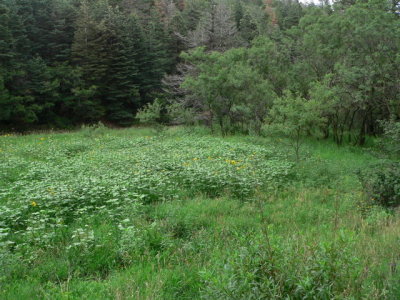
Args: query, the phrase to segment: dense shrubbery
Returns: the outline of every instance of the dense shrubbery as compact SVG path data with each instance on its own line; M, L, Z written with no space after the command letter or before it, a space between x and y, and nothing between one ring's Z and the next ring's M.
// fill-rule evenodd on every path
M399 156L400 154L400 121L395 122L397 121L390 120L392 121L381 122L384 131L383 138L383 139L380 146L381 146L390 154L391 154Z
M360 267L358 259L351 254L352 238L343 231L337 240L309 246L304 249L292 249L293 245L283 243L281 239L274 234L271 226L267 236L256 236L248 245L244 245L232 253L226 262L220 266L219 273L203 273L202 277L206 284L204 295L206 299L325 299L340 298L340 294L345 296L347 287L357 285L357 280L360 273ZM307 258L303 260L302 256L306 254Z
M390 208L391 207L396 207L400 205L400 163L390 162L370 167L366 170L359 171L359 177L362 183L368 202Z
M396 81L399 73L398 55L400 42L398 11L398 4L393 3L394 7L386 1L361 1L347 5L338 0L333 5L303 9L304 14L292 28L284 30L271 29L272 33L254 38L248 47L230 49L222 53L209 51L214 49L200 48L183 54L186 63L194 65L187 74L183 85L190 93L185 102L193 103L204 112L208 112L208 124L218 128L225 134L232 132L259 132L260 127L266 123L271 128L275 128L299 141L301 136L323 132L325 138L331 136L339 146L348 140L356 144L364 145L368 134L379 134L379 120L399 119L399 87ZM395 131L395 123L390 123L386 133Z

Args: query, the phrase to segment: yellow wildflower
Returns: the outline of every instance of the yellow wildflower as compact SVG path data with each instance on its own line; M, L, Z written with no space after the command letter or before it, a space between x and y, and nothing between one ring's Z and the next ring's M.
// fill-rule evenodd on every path
M37 206L37 203L34 201L32 201L31 204L33 207Z

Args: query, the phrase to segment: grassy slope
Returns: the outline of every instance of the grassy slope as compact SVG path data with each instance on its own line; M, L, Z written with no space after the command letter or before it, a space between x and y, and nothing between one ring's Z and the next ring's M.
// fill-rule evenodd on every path
M393 267L398 258L397 253L400 229L397 214L391 215L379 209L363 207L361 189L354 171L378 160L361 148L345 147L339 148L327 141L308 141L305 145L303 161L294 167L292 179L279 189L258 189L253 196L238 198L225 194L211 197L202 191L186 189L171 201L152 202L140 207L134 221L137 228L145 228L139 238L146 240L141 245L141 253L130 254L128 263L112 263L105 274L96 266L99 262L91 256L85 258L95 265L79 269L71 263L75 257L66 257L61 246L54 250L43 250L41 246L30 245L28 251L40 253L27 263L20 263L23 257L11 257L6 269L10 273L0 277L0 299L197 299L201 297L213 299L238 299L282 297L285 293L291 293L294 298L331 298L333 294L338 298L396 298L396 273ZM0 160L23 161L16 169L7 168L6 176L0 177L0 191L10 188L36 161L42 161L55 144L58 150L66 143L95 140L89 148L73 146L90 166L89 157L95 156L93 164L104 163L104 159L96 162L96 157L101 155L101 146L119 139L132 140L152 135L146 128L114 131L32 135L17 137L0 137ZM276 143L265 139L248 137L231 137L222 140L233 145L259 145L268 149ZM117 225L94 217L88 221L97 235L114 231L108 228ZM105 150L109 155L105 159L112 162L112 150L118 160L123 154L117 144ZM160 142L180 139L183 132L175 128ZM4 206L8 206L11 200L9 194L2 192L0 202ZM183 138L198 140L207 137L203 132ZM97 254L100 261L105 259L106 251ZM287 154L291 150L278 145ZM109 242L113 245L118 242L119 237ZM362 216L360 206L366 214ZM45 146L50 139L51 145Z

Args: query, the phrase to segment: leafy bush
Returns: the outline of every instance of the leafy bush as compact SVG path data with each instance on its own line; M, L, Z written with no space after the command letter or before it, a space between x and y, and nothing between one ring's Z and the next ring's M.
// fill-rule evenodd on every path
M389 224L390 220L392 216L391 211L383 207L379 206L373 206L369 208L368 212L365 217L366 224L372 228L375 229L386 225Z
M97 124L88 125L84 125L81 127L81 131L80 131L83 136L86 137L92 138L99 137L105 134L107 128L102 122L98 122Z
M382 145L385 150L396 155L400 155L400 121L384 121L380 123L383 128L384 132Z
M335 188L337 184L341 171L339 167L338 167L326 160L313 157L307 160L301 162L296 166L295 171L297 181L308 187L316 187Z
M360 289L357 282L361 270L357 258L351 253L352 237L343 232L340 237L333 241L308 246L304 249L299 249L292 244L283 243L279 237L273 234L263 239L259 237L244 241L247 245L241 247L231 254L227 260L216 272L203 272L202 277L206 285L202 291L204 299L341 299L340 295L346 295L350 286L355 289Z
M137 112L136 117L141 123L153 125L158 122L160 121L162 109L163 109L163 106L160 100L158 98L153 101L153 102L149 103L144 107Z
M368 199L372 204L376 204L385 207L396 207L400 205L400 163L392 162L374 166L368 169L364 170L358 172L358 175Z
M327 120L322 115L322 105L315 99L308 100L289 91L285 91L284 96L275 99L274 104L267 117L266 122L263 128L265 134L279 137L284 136L289 138L288 140L289 144L293 149L295 153L297 161L300 159L300 150L303 143L303 138L313 132L314 128L318 128L324 124Z
M195 124L196 119L196 115L194 109L192 108L185 108L183 104L176 102L174 102L166 107L168 116L171 120L170 121L174 124L182 124L190 126Z

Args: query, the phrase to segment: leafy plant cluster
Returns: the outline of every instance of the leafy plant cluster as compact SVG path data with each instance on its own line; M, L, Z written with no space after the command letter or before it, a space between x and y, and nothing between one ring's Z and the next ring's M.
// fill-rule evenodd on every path
M395 210L388 210L376 205L369 207L366 218L355 208L364 195L353 171L375 160L369 153L355 147L337 148L330 142L306 141L308 160L295 164L286 153L288 149L265 138L237 136L223 138L205 134L205 128L194 128L190 133L175 126L154 137L150 128L112 130L96 125L71 133L0 136L0 282L0 297L5 299L62 298L134 299L138 298L161 299L340 299L345 298L396 299L398 288L398 257L394 255L398 242L398 222Z
M2 251L14 255L26 263L36 264L44 252L52 250L59 252L60 260L74 259L73 270L89 274L93 272L106 273L112 266L127 263L134 254L143 253L149 247L166 247L164 239L149 224L139 226L135 220L143 204L147 204L176 199L182 196L204 194L213 198L228 193L240 199L249 199L258 189L273 190L286 183L291 173L292 165L280 151L249 144L239 144L210 137L199 139L195 137L153 137L147 136L134 138L111 136L105 131L102 135L94 134L97 130L84 128L75 139L63 141L50 136L33 138L25 145L15 144L16 137L1 137L3 153L8 157L0 162L1 175L0 200L3 208L0 212L1 235L0 240Z
M392 155L399 156L400 154L400 121L391 120L389 121L385 121L381 122L381 127L382 125L384 133L383 135L383 139L380 146L381 146L390 154L394 154Z
M301 7L297 12L292 2L265 3L265 8L274 27L267 33L254 37L247 47L237 47L221 53L205 47L198 48L182 53L182 59L193 68L187 72L182 86L187 90L186 103L190 103L207 115L209 126L218 128L223 134L234 133L259 133L263 126L272 131L295 139L294 148L298 149L300 137L312 135L330 137L339 145L347 141L360 145L365 144L367 135L380 133L380 120L399 120L399 90L397 82L399 71L399 4L373 0L358 2L337 1L331 5ZM290 28L284 28L282 21L285 17L277 15L278 7L286 5L286 16L291 15L295 21ZM396 139L397 122L389 122L385 133Z
M367 202L389 208L398 207L400 204L400 163L396 162L387 162L372 166L364 170L358 172L361 181L368 201Z
M361 270L358 258L353 255L350 247L354 242L351 234L341 232L339 237L333 241L307 246L303 248L293 249L293 245L284 243L280 237L275 235L273 227L269 226L267 236L263 235L256 236L248 245L244 244L231 254L227 261L217 269L216 273L202 272L202 279L207 283L204 292L204 299L282 299L286 298L301 299L334 299L345 295L349 284L356 282ZM308 260L302 260L302 255L308 255Z

